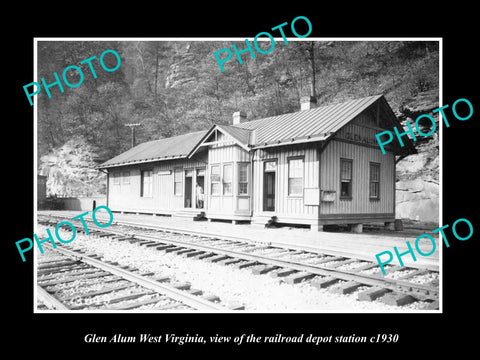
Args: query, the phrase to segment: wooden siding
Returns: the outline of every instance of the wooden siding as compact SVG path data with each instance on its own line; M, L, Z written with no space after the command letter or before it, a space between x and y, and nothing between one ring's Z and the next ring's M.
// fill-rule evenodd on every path
M207 170L206 189L206 194L208 206L207 209L207 217L216 218L248 219L251 215L251 196L252 182L251 175L252 171L250 166L249 174L248 195L238 195L239 190L238 185L239 174L238 163L251 163L251 154L241 148L233 142L229 145L225 145L229 138L219 132L217 138L218 141L222 141L222 146L210 145L208 153L209 166ZM232 195L223 195L223 187L221 184L220 194L211 196L210 191L211 187L210 176L211 165L220 165L220 175L223 180L223 165L232 164Z
M245 151L230 135L217 131L208 138L208 148L204 147L191 159L160 161L154 163L133 165L109 170L108 183L108 203L111 210L172 214L185 209L185 170L205 169L204 189L205 199L204 210L209 218L268 220L272 216L277 216L280 222L302 223L306 224L354 222L371 221L375 219L391 219L395 212L395 159L392 151L383 156L374 136L382 129L377 124L376 112L372 110L359 115L351 122L340 129L326 145L317 142L293 145L287 145L256 150L252 152ZM264 163L269 160L276 160L275 191L275 211L264 211ZM211 195L211 165L219 165L221 181L223 177L223 168L224 164L232 164L232 195L223 195L222 181L219 195ZM303 158L303 194L294 196L288 194L289 171L288 162L292 158ZM340 199L340 157L353 160L352 177L352 199ZM370 199L369 193L370 177L370 162L380 163L380 199ZM153 170L152 189L152 197L140 197L141 170ZM249 164L248 194L239 196L239 167L241 163ZM174 195L174 171L177 167L182 169L182 195ZM126 185L120 176L120 184L114 184L113 174L117 172L130 171L130 182ZM335 191L333 202L321 201L322 191ZM195 178L192 178L192 193L194 194Z
M300 219L312 220L317 219L318 213L318 206L304 205L304 201L303 196L288 196L288 159L292 157L302 157L304 161L303 188L318 188L319 180L317 149L317 145L313 144L306 145L286 146L265 150L257 150L254 157L254 168L253 172L254 180L254 201L253 205L254 213L253 215L259 217L271 216L276 215L280 221L293 221ZM268 160L276 160L277 166L275 181L275 211L269 212L263 212L263 188L264 162Z
M206 153L201 157L195 160L195 159L172 161L159 164L156 168L155 175L155 183L158 185L156 208L161 213L177 212L184 209L185 197L185 170L206 169L207 165ZM174 169L182 169L182 191L181 195L174 195ZM171 170L170 175L160 175L158 171L165 171L167 170ZM195 181L193 181L193 186L192 191L195 195Z
M174 195L174 168L180 168L184 169L206 168L206 153L196 159L186 160L175 160L117 168L109 170L108 182L108 200L109 208L115 211L149 212L170 214L184 209L184 190L185 178L183 170L182 195L179 196ZM153 170L152 179L152 197L140 197L141 175L141 170ZM129 184L124 184L122 175L120 178L120 184L114 184L114 178L113 173L118 171L121 175L124 171L130 171L130 179ZM167 170L171 173L165 174Z
M377 217L381 214L393 214L395 210L394 198L395 188L395 162L394 155L388 151L384 156L378 146L372 146L371 142L377 132L374 128L366 127L351 123L339 131L336 136L323 150L320 161L321 185L321 190L332 190L337 192L334 202L321 202L320 211L320 218L326 218L331 217L335 214L370 214ZM340 158L353 159L352 182L352 198L347 200L340 199ZM380 198L372 201L369 196L369 167L370 162L380 163Z

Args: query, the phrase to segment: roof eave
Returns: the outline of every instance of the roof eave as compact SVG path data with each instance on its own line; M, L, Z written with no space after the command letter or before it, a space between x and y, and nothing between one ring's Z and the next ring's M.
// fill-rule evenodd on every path
M128 161L124 162L105 165L102 164L95 167L97 169L105 169L110 168L121 167L131 165L141 164L148 163L163 161L180 159L184 159L188 157L185 155L179 155L177 156L173 156L154 158L147 159L134 161Z

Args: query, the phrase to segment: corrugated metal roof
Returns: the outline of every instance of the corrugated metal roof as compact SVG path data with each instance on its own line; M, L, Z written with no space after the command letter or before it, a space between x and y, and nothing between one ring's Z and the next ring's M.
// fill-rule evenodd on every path
M249 129L244 129L239 127L227 125L217 125L218 128L224 131L243 144L247 145L250 144L250 140L251 132Z
M259 147L271 144L280 144L295 141L300 139L323 138L328 137L330 133L334 133L383 96L377 95L353 100L338 104L323 106L312 109L245 122L233 126L250 130L255 132L255 142L249 145L255 147Z
M144 143L137 146L100 165L99 168L104 168L135 163L157 161L191 156L200 145L200 141L205 141L206 135L216 127L230 135L247 148L256 148L305 142L326 140L358 115L380 99L383 99L383 104L390 108L383 95L374 95L341 103L317 107L312 109L249 121L234 125L216 125L207 131L201 131ZM391 113L392 121L397 118ZM409 139L404 140L410 144Z
M167 160L186 157L189 152L193 149L206 133L208 131L197 131L199 132L190 133L173 137L156 140L142 143L111 159L98 166L98 168L105 168L136 163L156 161Z

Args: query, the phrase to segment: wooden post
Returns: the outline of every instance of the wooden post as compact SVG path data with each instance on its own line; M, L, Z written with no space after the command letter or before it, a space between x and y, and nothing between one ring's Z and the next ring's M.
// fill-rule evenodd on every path
M350 231L354 233L362 233L363 231L363 224L361 223L357 223L359 224L350 224Z

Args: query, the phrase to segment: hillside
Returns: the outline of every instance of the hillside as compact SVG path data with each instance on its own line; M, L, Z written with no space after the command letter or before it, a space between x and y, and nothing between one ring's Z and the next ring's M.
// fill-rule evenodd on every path
M232 112L245 110L248 120L297 111L302 96L311 94L313 74L315 75L314 90L319 106L382 93L401 120L415 119L415 115L438 107L439 61L438 43L419 41L313 41L276 42L274 51L268 54L258 54L254 60L247 54L242 55L243 65L234 58L225 64L225 73L221 72L215 59L213 52L232 46L231 41L110 41L106 42L84 41L39 41L38 55L38 77L52 78L52 74L94 55L99 55L106 49L113 49L120 54L122 61L121 67L113 73L100 73L95 80L91 75L87 64L79 65L85 75L82 85L74 89L66 87L63 94L58 93L50 100L42 91L38 96L38 163L43 173L48 173L48 163L71 138L83 142L91 152L91 159L97 162L105 161L128 149L131 143L131 131L125 124L140 123L136 133L137 143L209 128L214 123L230 124ZM420 218L433 213L430 209L438 203L438 137L434 136L424 143L417 143L419 154L405 159L398 164L397 178L398 186L397 196L399 215L410 217L417 205L421 210ZM105 192L101 184L95 185L89 173L87 179L79 178L80 183L88 183L88 189L81 190L92 194ZM74 187L58 182L69 177L56 176L55 187L67 192ZM57 164L56 174L77 173L68 169L59 169ZM246 46L240 42L236 45L241 49Z

